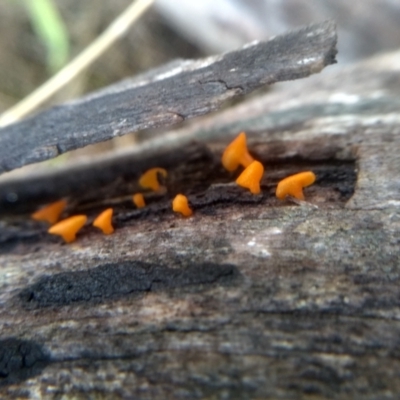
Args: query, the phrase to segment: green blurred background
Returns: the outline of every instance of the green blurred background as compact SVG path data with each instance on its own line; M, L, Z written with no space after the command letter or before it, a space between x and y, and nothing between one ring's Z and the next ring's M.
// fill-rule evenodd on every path
M8 108L27 95L94 40L132 1L125 0L0 0L0 113ZM87 71L72 82L48 103L43 107L77 97L84 93L104 86L163 63L177 57L196 57L202 54L199 49L182 38L167 26L155 10L151 9L135 23L126 37L118 41Z

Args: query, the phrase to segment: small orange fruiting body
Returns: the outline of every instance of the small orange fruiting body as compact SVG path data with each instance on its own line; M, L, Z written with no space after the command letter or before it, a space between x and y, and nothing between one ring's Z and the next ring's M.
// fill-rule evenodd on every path
M193 213L192 209L189 206L187 197L181 194L178 194L173 200L172 207L174 212L178 212L182 214L183 216L188 217L192 215Z
M137 193L133 195L132 198L133 203L135 204L137 208L144 208L145 206L145 202L144 197L142 193Z
M288 177L284 179L279 182L276 191L276 196L281 200L290 195L300 200L304 200L303 188L311 185L315 182L316 178L315 174L311 171L306 171Z
M103 233L107 235L113 233L114 229L112 225L112 220L113 210L112 208L108 208L100 214L98 216L93 222L93 226L94 226L100 229Z
M87 220L87 215L76 215L63 220L54 225L48 229L48 233L56 235L62 236L65 242L69 243L75 240L77 232L84 226Z
M246 168L251 164L254 160L248 152L246 141L246 134L242 131L227 147L224 152L221 160L223 165L225 169L231 172L236 170L240 164L241 165Z
M139 180L139 184L142 188L154 190L152 191L159 191L161 186L160 185L158 181L158 174L161 174L164 178L167 177L167 172L165 169L156 167L157 168L152 168L148 170L141 176Z
M31 215L31 217L35 220L41 220L46 221L50 224L52 225L56 223L59 219L60 216L64 210L67 204L68 203L64 200L60 200L60 201L55 202L44 207L40 209Z
M264 168L261 163L257 161L253 161L241 174L236 180L236 183L240 186L249 189L251 193L255 194L259 194L261 191L260 186L260 182L263 176L264 172Z

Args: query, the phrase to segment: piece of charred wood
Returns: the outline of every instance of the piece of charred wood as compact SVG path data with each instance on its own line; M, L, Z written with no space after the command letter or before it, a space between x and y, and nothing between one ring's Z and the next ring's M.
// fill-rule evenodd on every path
M326 66L335 62L336 48L336 33L334 23L328 21L277 37L267 42L255 43L237 51L201 60L176 62L143 75L107 88L77 101L53 108L38 115L0 130L0 173L20 167L24 165L52 158L67 151L103 141L135 131L176 124L190 118L216 110L226 100L248 93L261 86L281 81L303 78L320 71Z

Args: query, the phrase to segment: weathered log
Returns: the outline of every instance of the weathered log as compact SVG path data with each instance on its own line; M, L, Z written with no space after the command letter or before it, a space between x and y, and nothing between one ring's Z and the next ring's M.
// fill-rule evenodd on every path
M336 34L334 22L328 21L277 37L267 42L256 43L241 50L202 60L177 62L150 72L132 80L128 80L100 91L78 101L57 107L16 124L0 129L0 173L28 164L45 160L74 149L100 142L138 130L176 124L190 118L216 110L226 100L248 93L264 85L286 80L299 79L320 71L326 66L335 62L336 48Z
M3 218L0 240L0 305L0 398L37 397L48 399L64 397L139 398L272 398L395 398L400 391L400 290L399 233L400 221L400 115L400 53L394 53L341 70L329 71L245 103L177 132L170 132L140 148L130 157L83 167L76 166L72 175L42 176L32 184L1 186L24 199L14 210L21 210L30 197L69 195L73 201L68 212L87 212L91 218L105 206L114 205L116 232L111 236L103 236L93 228L86 228L70 246L48 236L44 226L10 214ZM219 160L222 149L241 130L247 130L250 152L266 166L261 195L253 196L232 184L234 176L222 171ZM157 165L168 167L167 194L147 195L148 207L138 211L123 197L138 189L135 182L144 168ZM275 183L285 175L309 168L317 173L317 183L305 191L307 202L278 201L274 196ZM170 207L171 197L178 192L187 193L195 214L187 220L172 214ZM81 187L74 189L81 178L89 182L102 172L107 178L94 180L84 193ZM58 183L68 178L66 187Z

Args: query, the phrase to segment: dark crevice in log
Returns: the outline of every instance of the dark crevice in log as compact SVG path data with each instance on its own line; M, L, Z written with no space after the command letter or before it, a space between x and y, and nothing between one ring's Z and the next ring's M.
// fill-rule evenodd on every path
M261 184L262 194L255 196L233 183L238 173L230 174L225 171L216 163L211 163L207 155L206 166L201 158L196 163L179 165L170 169L167 181L167 193L163 195L146 194L147 206L143 209L135 209L130 195L139 190L136 182L127 182L122 179L118 180L118 186L113 183L109 186L84 193L81 199L78 191L73 194L74 203L68 210L69 215L84 213L88 215L90 221L100 212L109 206L114 208L114 224L117 229L126 226L130 226L137 221L157 222L173 214L171 207L171 200L176 193L186 193L194 212L205 215L215 215L219 209L231 205L238 205L248 207L260 206L275 208L295 205L290 200L280 201L275 196L275 189L278 181L286 176L305 170L313 170L317 176L317 182L305 191L308 201L321 208L330 207L342 207L353 194L356 180L355 161L309 161L295 158L276 164L266 164L266 175ZM59 238L46 234L47 225L30 220L29 215L23 214L17 219L11 219L9 223L3 221L3 227L0 233L0 253L21 252L38 250L47 244L60 242ZM95 235L100 233L95 228L88 226L81 231L82 235Z
M211 143L211 149L201 143L192 142L175 149L156 151L143 157L126 156L45 176L27 181L4 183L0 185L1 191L0 199L1 211L7 217L0 232L0 253L24 253L28 251L40 251L46 244L59 243L60 239L46 234L47 226L30 220L27 214L41 205L67 196L70 204L64 216L80 213L88 214L90 220L107 207L114 207L114 224L117 229L139 221L147 221L156 224L162 219L172 215L171 200L177 193L186 193L195 212L205 215L215 215L219 209L229 205L274 207L293 206L293 202L276 200L274 193L278 181L289 175L306 170L313 170L317 176L316 184L306 189L307 200L321 207L342 207L354 193L356 178L356 158L337 159L337 154L346 154L351 157L357 152L352 147L344 148L334 140L318 139L306 141L279 141L263 142L254 135L249 139L249 149L253 156L265 165L266 172L261 184L262 194L254 196L237 186L234 181L240 172L228 173L221 167L220 158L226 143ZM168 177L165 182L167 194L145 194L147 206L143 209L136 210L131 199L132 194L141 190L136 181L145 170L158 165L168 170ZM81 234L99 235L95 228L89 226L83 229ZM11 193L19 200L13 202L7 201Z
M176 151L166 150L153 151L144 155L125 155L93 164L73 168L39 177L0 183L0 214L4 215L17 214L31 212L39 206L63 197L70 197L73 204L95 202L103 199L121 196L134 193L142 190L139 186L137 181L142 173L155 166L165 168L168 172L173 170L177 180L186 179L190 182L192 170L206 172L213 168L215 160L213 155L207 147L198 143L193 143L179 147Z
M0 215L18 214L32 212L39 206L69 196L70 211L90 209L90 204L102 206L123 204L128 207L131 202L130 195L142 190L138 185L137 181L141 174L149 168L157 166L167 169L169 175L166 183L170 197L178 193L195 194L205 191L213 184L227 183L232 181L238 174L228 174L221 166L220 159L223 149L227 143L211 144L211 151L205 144L193 142L174 149L153 152L144 156L124 156L92 165L74 168L27 180L6 182L0 183ZM268 183L275 186L279 179L308 168L314 169L321 174L319 181L325 186L333 179L327 179L327 170L347 170L351 173L355 150L350 147L344 148L333 140L293 141L273 141L266 143L257 140L254 135L250 139L249 147L251 154L265 165L266 171L264 187L269 188ZM354 173L342 178L342 182L347 188L346 190L350 196L353 190L355 177ZM148 201L161 199L160 195L149 195ZM337 159L337 154L347 153L347 159ZM342 203L348 198L341 198Z

